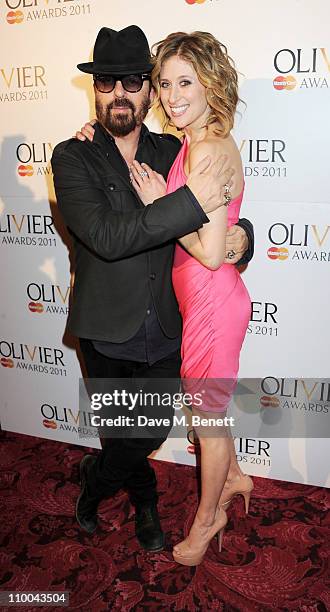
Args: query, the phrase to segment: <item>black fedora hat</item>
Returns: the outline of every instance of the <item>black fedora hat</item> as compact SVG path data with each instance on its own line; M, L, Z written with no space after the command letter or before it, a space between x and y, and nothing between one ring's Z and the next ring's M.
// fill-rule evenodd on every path
M142 30L136 25L131 25L118 32L109 28L103 27L99 32L95 43L93 55L93 62L81 63L77 65L78 69L86 73L93 74L107 74L124 76L130 74L134 74L146 72L150 72L152 67L148 42L146 37Z

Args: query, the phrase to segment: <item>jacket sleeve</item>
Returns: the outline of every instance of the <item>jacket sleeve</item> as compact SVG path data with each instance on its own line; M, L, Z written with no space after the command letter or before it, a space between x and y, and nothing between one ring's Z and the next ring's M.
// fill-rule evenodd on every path
M71 150L61 144L55 147L52 158L52 166L54 177L54 183L58 206L65 223L75 235L89 248L98 255L110 261L124 258L153 247L196 230L202 227L202 221L186 189L182 187L175 192L158 199L151 205L125 213L112 210L102 188L92 184L88 170L83 161Z
M247 264L253 258L254 252L254 229L252 223L247 219L243 218L238 221L237 225L238 225L244 229L249 241L248 248L240 260L235 264L238 266Z

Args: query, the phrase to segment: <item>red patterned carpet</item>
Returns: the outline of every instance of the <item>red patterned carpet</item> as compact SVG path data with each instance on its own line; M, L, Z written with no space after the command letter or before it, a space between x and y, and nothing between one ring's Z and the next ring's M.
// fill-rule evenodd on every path
M329 491L320 488L255 478L255 492L248 517L244 515L242 498L235 500L228 513L230 519L224 537L222 554L217 553L215 540L202 564L197 568L178 566L171 558L171 545L180 540L188 528L196 507L195 470L190 467L155 461L160 493L160 512L163 526L167 533L167 550L160 553L148 553L139 549L134 533L133 511L124 492L100 506L100 529L91 537L80 530L73 517L75 500L78 493L78 464L85 451L80 447L16 434L2 433L0 461L1 515L0 590L25 591L70 590L70 607L65 609L85 612L122 611L185 611L266 612L270 611L325 612L330 609L330 593L326 583L329 552ZM2 608L2 610L52 610L60 608L38 607Z

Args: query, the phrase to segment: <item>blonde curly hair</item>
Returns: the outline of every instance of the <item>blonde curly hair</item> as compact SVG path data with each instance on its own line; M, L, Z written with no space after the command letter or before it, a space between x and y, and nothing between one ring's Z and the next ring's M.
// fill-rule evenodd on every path
M220 42L210 33L199 31L195 31L190 34L182 32L176 32L169 35L163 40L152 46L152 61L154 66L151 74L153 87L156 93L155 101L156 107L161 109L165 117L164 128L168 126L171 120L166 116L160 100L160 88L159 79L162 65L171 57L176 56L188 62L193 66L199 81L206 89L206 97L210 110L207 126L215 122L219 125L215 128L215 133L222 137L226 137L233 127L236 108L239 101L238 90L238 77L233 60L229 56L225 45Z

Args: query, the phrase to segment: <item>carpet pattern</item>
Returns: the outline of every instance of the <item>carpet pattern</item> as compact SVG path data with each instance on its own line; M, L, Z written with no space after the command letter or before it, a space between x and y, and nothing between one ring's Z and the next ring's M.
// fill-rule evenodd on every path
M0 453L1 524L0 590L23 591L70 591L70 606L63 609L87 612L121 611L154 612L206 611L243 612L325 612L330 609L329 568L328 563L330 545L329 490L316 487L257 478L248 516L244 513L242 497L236 498L228 511L229 521L224 535L222 552L218 554L216 540L212 542L202 564L196 568L179 566L172 559L170 549L187 534L196 509L197 491L194 467L154 461L160 492L159 510L167 541L166 550L159 553L149 553L140 549L134 535L134 514L126 493L122 492L100 505L100 527L91 537L79 528L74 517L75 501L79 492L78 479L78 464L86 451L81 447L2 431ZM55 610L59 607L2 608L28 611Z

